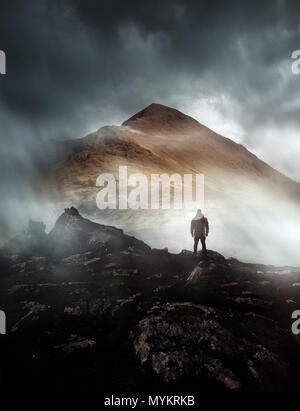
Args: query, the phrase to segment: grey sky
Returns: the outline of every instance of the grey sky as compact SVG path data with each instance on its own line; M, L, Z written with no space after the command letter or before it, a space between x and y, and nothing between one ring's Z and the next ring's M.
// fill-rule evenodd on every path
M37 155L47 140L80 137L106 124L118 124L153 101L175 107L220 133L241 143L279 170L300 181L299 157L300 153L300 93L300 77L291 73L291 51L300 48L299 2L295 0L235 1L198 1L167 0L161 1L38 0L13 0L0 3L0 48L7 53L7 74L0 76L0 132L1 138L0 165L2 188L1 207L5 207L5 199L18 193L22 199L17 182L21 181L28 168L33 166Z

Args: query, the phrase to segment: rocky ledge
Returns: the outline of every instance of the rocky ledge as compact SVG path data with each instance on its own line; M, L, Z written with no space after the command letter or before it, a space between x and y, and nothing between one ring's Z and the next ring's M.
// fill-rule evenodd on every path
M1 375L5 375L1 383L4 388L9 386L40 390L50 386L52 391L70 391L114 393L189 392L275 390L296 389L300 374L300 339L291 332L291 313L300 308L300 269L294 268L246 264L234 259L228 259L210 250L206 258L199 253L195 258L191 252L184 250L178 255L171 254L166 250L156 250L115 228L94 223L82 217L75 208L66 209L51 232L47 235L43 224L30 222L28 231L12 241L1 250L0 308L6 312L8 332L0 337Z

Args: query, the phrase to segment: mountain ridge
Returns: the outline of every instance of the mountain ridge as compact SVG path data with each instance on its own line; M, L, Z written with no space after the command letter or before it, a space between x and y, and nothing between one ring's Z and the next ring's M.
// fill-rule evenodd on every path
M183 218L187 220L192 217L186 210L176 214L174 210L97 210L96 197L99 191L95 183L100 174L112 174L118 182L119 166L128 167L128 175L138 173L150 178L152 174L182 175L189 174L203 174L205 178L205 203L206 213L216 224L216 233L212 235L212 241L221 241L222 236L228 236L228 224L232 225L230 237L218 244L224 254L228 255L236 252L235 256L247 259L246 251L233 249L237 237L245 240L249 235L249 220L254 228L250 245L256 247L258 232L265 240L259 250L260 255L270 240L264 232L264 224L259 225L259 221L269 221L270 231L273 227L269 217L274 213L273 219L282 226L281 231L285 228L284 213L299 219L300 184L281 173L267 164L242 145L220 135L188 116L175 109L154 103L127 119L121 126L105 126L81 139L65 141L58 145L60 154L45 165L42 175L43 184L47 182L49 189L47 195L66 207L72 202L83 212L103 223L127 229L152 245L156 242L162 247L167 243L174 252L177 246L169 234L173 229L174 221L183 225L175 231L185 231ZM166 229L161 231L161 238L156 237L155 228L158 224ZM290 254L291 244L287 243L286 255ZM264 261L257 254L255 260ZM187 248L187 239L181 248ZM290 220L289 224L295 226L296 222ZM272 251L271 257L277 254Z
M192 125L202 125L198 121L176 109L157 103L152 103L146 107L132 116L128 119L122 123L122 126L138 127L140 122L144 120L155 124L160 123L164 124L170 122L178 122L187 124Z

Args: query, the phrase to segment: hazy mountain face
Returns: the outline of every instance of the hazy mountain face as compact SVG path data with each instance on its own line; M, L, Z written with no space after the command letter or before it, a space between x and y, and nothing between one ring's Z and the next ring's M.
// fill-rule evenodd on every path
M120 126L104 127L82 139L66 141L57 145L55 156L50 159L42 174L43 187L48 182L50 189L46 191L48 200L55 204L68 204L73 203L79 207L81 211L101 222L119 227L145 241L154 247L168 247L172 251L177 252L184 248L191 249L192 241L189 231L190 221L194 216L197 204L191 209L173 210L99 210L95 202L100 189L95 186L98 175L106 173L114 175L118 183L119 166L128 167L128 176L139 172L147 176L149 181L152 174L172 174L177 173L183 178L184 174L203 174L205 181L205 213L210 222L211 230L208 240L208 246L231 256L253 261L270 262L280 264L300 264L296 249L300 243L300 237L296 228L300 221L298 209L300 186L260 160L242 146L215 133L195 120L174 109L157 104L152 104L126 121Z

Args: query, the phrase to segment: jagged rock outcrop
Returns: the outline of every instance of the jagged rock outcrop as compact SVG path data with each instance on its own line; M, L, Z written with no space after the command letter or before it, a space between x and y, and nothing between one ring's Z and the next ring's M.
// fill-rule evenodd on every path
M185 377L192 377L210 380L218 388L224 388L229 390L254 389L287 389L289 385L289 366L278 354L275 343L254 330L259 326L269 330L272 329L273 336L288 339L288 332L279 329L276 323L263 316L257 316L252 313L243 313L229 309L225 311L210 307L187 302L185 303L168 303L161 306L157 305L151 308L144 319L139 322L137 336L134 343L136 352L142 364L149 366L167 382L173 381ZM267 377L272 374L272 378Z
M201 251L200 254L202 257L201 261L195 267L191 273L188 277L186 281L186 285L201 286L206 281L210 281L213 274L218 282L223 281L226 274L230 271L230 267L223 256L217 252L208 251L207 255L203 256Z
M196 259L187 249L176 255L164 250L152 250L145 244L115 228L96 224L82 217L75 208L64 211L49 235L45 234L46 252L44 246L30 254L29 246L26 253L4 248L0 254L0 309L6 310L8 334L0 340L1 372L6 375L5 386L40 389L51 386L52 392L60 389L93 392L149 393L149 381L153 392L173 390L199 391L199 384L204 392L223 390L280 390L297 388L300 375L300 340L291 333L291 313L300 306L300 269L240 263L237 259L227 259L211 250L205 259L200 251Z
M82 217L76 208L72 207L69 209L65 209L64 213L60 216L51 232L49 233L48 240L50 245L56 254L70 255L70 253L81 253L89 250L100 251L100 249L104 247L111 251L120 251L132 247L138 249L142 252L147 252L151 249L146 244L132 237L125 235L122 230L116 228L98 224Z

